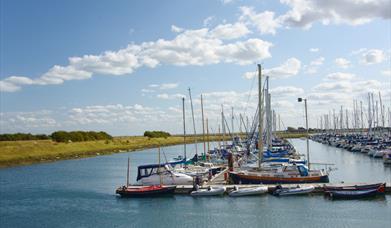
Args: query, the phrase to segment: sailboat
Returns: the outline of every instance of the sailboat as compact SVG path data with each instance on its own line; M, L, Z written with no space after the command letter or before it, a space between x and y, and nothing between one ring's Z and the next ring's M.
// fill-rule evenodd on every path
M320 182L327 183L329 182L328 173L321 170L310 170L305 164L287 163L282 164L275 169L266 169L262 168L262 162L264 162L263 143L263 131L262 127L263 123L263 95L261 65L258 65L259 75L259 95L258 112L259 122L258 135L259 133L258 142L258 147L260 152L258 152L258 169L233 171L229 172L229 179L232 184L270 184L293 183L311 183ZM268 79L265 93L266 107L267 127L266 138L267 150L271 152L272 146L272 134L270 113L271 111L270 107L271 101L270 95L268 92ZM309 158L307 158L309 165Z
M171 186L168 186L162 185L162 181L160 178L160 184L158 185L142 186L133 186L129 185L129 173L130 159L128 158L127 174L127 178L126 185L118 188L116 189L116 193L120 195L122 197L141 197L158 196L162 195L171 194L175 192L176 186L175 185ZM159 153L160 155L160 150Z

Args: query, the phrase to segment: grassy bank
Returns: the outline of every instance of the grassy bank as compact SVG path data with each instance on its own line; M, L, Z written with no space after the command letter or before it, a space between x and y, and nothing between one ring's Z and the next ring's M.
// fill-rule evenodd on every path
M132 151L161 146L165 146L181 144L183 143L183 137L179 136L173 136L166 138L150 138L139 136L134 136L130 137L116 137L112 140L91 141L83 142L60 143L49 140L14 141L0 141L0 167L7 167L19 165L24 165L43 162L47 162L59 160L80 158L128 151ZM302 137L306 134L282 134L281 137L292 138ZM195 139L198 141L202 141L202 136L198 136L194 137L187 137L187 143L194 143ZM209 141L214 141L221 140L221 136L214 135L209 137Z

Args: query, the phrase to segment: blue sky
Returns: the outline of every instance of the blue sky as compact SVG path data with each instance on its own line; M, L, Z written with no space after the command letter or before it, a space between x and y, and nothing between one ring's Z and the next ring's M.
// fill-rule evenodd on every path
M391 44L390 2L385 0L357 0L321 1L317 0L245 1L236 0L182 1L15 1L1 0L1 43L0 82L1 132L20 132L49 133L56 130L103 130L115 135L129 135L140 134L145 130L159 129L176 133L181 131L181 97L188 95L187 88L191 87L194 101L197 126L200 126L200 93L204 94L206 116L210 119L211 131L216 131L222 103L227 113L234 106L236 118L240 114L252 116L256 105L256 82L254 76L257 63L263 63L264 73L270 76L273 107L280 116L285 126L303 126L303 106L295 101L298 96L308 97L312 128L319 125L319 117L334 109L339 110L341 105L351 113L354 99L362 101L367 114L367 92L381 93L387 121L387 109L390 105L391 87L391 64L390 60ZM186 109L190 111L188 100Z

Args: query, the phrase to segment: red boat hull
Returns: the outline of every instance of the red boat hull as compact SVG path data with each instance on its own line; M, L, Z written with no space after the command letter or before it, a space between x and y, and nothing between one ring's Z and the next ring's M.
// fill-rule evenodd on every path
M159 186L152 186L140 187L130 186L128 187L124 186L117 189L116 192L118 194L122 197L144 197L157 196L166 195L174 193L176 186L161 186L157 185Z

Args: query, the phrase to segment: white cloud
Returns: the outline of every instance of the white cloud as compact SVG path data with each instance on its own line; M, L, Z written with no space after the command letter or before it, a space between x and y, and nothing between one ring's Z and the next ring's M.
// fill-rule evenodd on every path
M309 51L312 52L319 52L319 48L310 48Z
M27 77L19 76L11 76L4 80L7 82L17 85L29 85L34 83L35 82L31 79Z
M10 83L6 81L0 81L0 92L13 92L17 91L21 89L21 87L16 85L12 83Z
M385 70L381 71L382 74L386 76L391 76L391 70Z
M177 88L179 84L177 83L164 83L160 85L160 89L164 90L168 89L172 89Z
M5 92L13 92L19 90L22 85L37 84L41 85L56 84L61 84L65 81L70 80L82 80L90 78L95 74L108 75L121 75L130 74L140 67L146 67L153 68L159 65L164 64L181 66L194 65L202 66L203 65L223 63L231 63L243 65L248 64L271 57L269 50L273 45L269 42L258 39L251 39L225 43L224 40L239 38L249 33L249 31L245 25L240 23L219 25L211 30L206 28L195 30L182 30L177 27L172 27L178 34L174 39L170 40L160 39L153 42L144 42L140 44L130 44L125 48L115 51L107 51L99 55L85 55L81 57L70 57L68 66L63 66L55 65L45 73L36 79L22 78L7 78L1 81L1 89Z
M361 56L360 63L367 65L375 64L383 62L385 59L385 54L382 50L376 49L369 49L371 50L366 50L361 52Z
M319 66L323 65L323 64L325 60L325 58L324 57L320 57L316 59L312 61L311 61L309 65L304 66L305 73L310 74L314 74L318 72L318 70Z
M301 63L298 59L294 58L290 58L287 60L281 65L277 67L269 69L264 70L264 74L269 76L273 78L285 78L297 75L301 67Z
M172 94L162 93L164 94L159 94L158 93L157 98L169 100L172 99L180 99L187 96L185 96L185 95L177 93L178 94Z
M282 86L278 87L270 89L270 94L271 92L272 97L276 97L291 96L296 96L304 93L304 90L301 88L296 87L292 86Z
M258 76L258 72L245 72L242 77L246 79L252 79L257 76Z
M236 23L234 24L225 24L219 25L212 30L210 32L211 36L216 38L219 39L236 39L244 36L250 33L250 31L246 26L245 24L241 23Z
M314 66L318 66L323 65L325 58L324 57L320 57L316 59L312 61L311 61L310 65Z
M343 68L348 68L350 65L350 61L346 60L348 59L342 58L336 58L335 61L335 63L338 67Z
M171 31L176 32L174 33L179 33L183 31L185 29L175 26L176 25L171 25Z
M43 75L38 79L34 80L35 85L36 84L42 85L55 84L62 84L64 81L69 80L82 80L90 78L92 75L92 73L87 71L81 70L79 70L72 66L63 67L61 66L55 65L55 66L51 68L48 72Z
M326 25L331 23L336 24L358 25L367 23L376 18L380 18L387 19L391 18L391 2L388 0L326 0L328 1L320 0L281 0L281 3L288 5L292 9L279 18L284 24L289 26L309 28L315 22L319 21Z
M151 89L146 89L144 88L140 90L142 91L140 92L147 93L152 93L156 91Z
M210 26L211 24L211 22L216 18L214 16L210 16L206 18L203 20L203 26L206 27Z
M150 88L151 88L163 90L167 90L177 88L179 85L179 83L164 83L160 84L151 84L147 86ZM155 92L154 90L148 89L144 89L145 92Z
M223 4L227 4L232 3L236 0L220 0Z
M268 69L266 69L262 71L262 75L266 75L271 77L272 78L285 78L297 75L301 67L301 61L295 58L290 58L287 60L279 66L274 68ZM241 76L246 79L251 79L257 76L258 72L256 71L254 72L246 72Z
M274 16L274 12L269 11L265 11L261 13L256 13L252 7L248 7L244 6L240 7L241 11L241 15L239 19L239 21L249 24L253 26L258 29L258 31L262 34L274 34L276 33L276 29L280 27L280 23L276 20Z
M335 72L337 73L332 73L327 75L326 78L326 80L335 81L344 81L349 80L347 81L354 79L356 76L353 74L349 73Z

